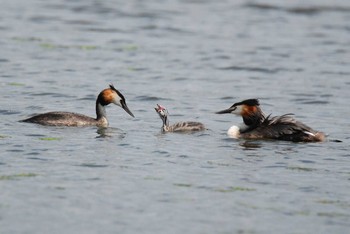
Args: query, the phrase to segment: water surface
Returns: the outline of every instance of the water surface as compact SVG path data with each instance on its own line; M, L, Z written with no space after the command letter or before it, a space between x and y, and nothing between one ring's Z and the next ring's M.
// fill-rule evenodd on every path
M80 1L4 0L0 9L0 87L0 113L2 121L0 128L0 219L1 233L230 233L346 233L350 226L350 175L349 132L350 128L349 91L350 5L344 1L307 1L287 4L283 1L119 1ZM226 130L233 124L239 124L242 119L229 115L215 115L214 113L246 98L260 98L263 111L277 115L295 112L295 117L309 125L328 134L329 139L340 139L341 143L330 141L314 144L299 144L286 142L233 140L226 137ZM47 127L17 122L34 114L53 110L72 111L94 116L95 97L112 82L125 96L130 110L136 115L134 119L117 106L107 108L110 125L108 129ZM209 130L192 134L160 134L161 121L153 109L158 102L169 109L171 122L193 120L205 123Z

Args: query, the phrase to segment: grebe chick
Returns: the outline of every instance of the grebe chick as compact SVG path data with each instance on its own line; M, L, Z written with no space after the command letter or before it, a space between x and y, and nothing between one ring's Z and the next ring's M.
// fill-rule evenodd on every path
M27 119L20 121L23 122L34 123L43 125L52 126L91 126L108 127L108 122L105 107L111 103L112 103L121 107L130 115L134 118L134 116L127 106L125 100L124 96L111 84L110 87L101 91L97 98L96 103L96 118L89 117L81 114L69 112L50 112L37 115Z
M222 114L231 113L237 115L242 116L244 124L238 127L233 125L227 132L229 136L233 138L256 139L270 139L283 140L297 142L315 142L324 141L325 137L324 133L316 131L304 124L292 118L291 114L287 114L280 116L270 117L270 115L266 117L259 106L259 102L258 99L249 99L234 104L229 108L215 113Z
M155 109L155 110L163 121L162 131L165 132L183 132L200 131L205 130L205 126L202 123L198 122L188 121L190 122L181 122L171 125L169 125L168 112L166 108L161 106L158 103L157 106Z

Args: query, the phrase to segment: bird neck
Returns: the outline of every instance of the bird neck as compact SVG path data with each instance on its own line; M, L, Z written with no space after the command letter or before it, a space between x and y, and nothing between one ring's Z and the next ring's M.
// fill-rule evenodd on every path
M97 99L96 102L96 119L98 120L102 118L106 118L106 113L105 106L100 103L99 99Z
M168 131L169 127L169 123L168 116L164 116L162 117L163 125L162 127L164 131Z
M246 126L245 129L241 130L241 133L255 128L265 121L265 116L261 109L258 107L256 107L254 112L245 112L243 116L242 114L243 121Z

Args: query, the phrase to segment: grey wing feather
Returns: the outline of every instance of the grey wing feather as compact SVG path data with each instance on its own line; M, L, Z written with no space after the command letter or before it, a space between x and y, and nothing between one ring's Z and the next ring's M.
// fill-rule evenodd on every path
M176 130L177 131L197 131L204 130L205 128L203 124L198 122L188 121L190 122L180 122L173 125L171 127L175 133Z

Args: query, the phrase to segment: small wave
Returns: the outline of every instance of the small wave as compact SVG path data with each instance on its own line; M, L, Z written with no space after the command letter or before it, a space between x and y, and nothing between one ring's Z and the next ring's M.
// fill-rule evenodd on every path
M75 98L75 96L69 95L58 93L49 92L46 92L42 93L34 93L30 95L33 96L47 96L58 97L71 98Z
M94 95L86 95L85 97L77 99L80 100L96 100L96 96Z
M224 70L229 70L244 71L259 72L266 73L270 73L270 74L279 72L282 69L276 69L278 68L272 69L258 67L254 67L238 66L230 66L226 67L222 67L217 69Z
M89 163L81 163L83 164L79 164L78 166L85 167L95 168L99 168L108 167L108 165L99 164Z
M40 15L36 16L34 16L29 18L29 22L30 21L37 23L41 23L51 21L59 21L60 19L59 17L55 17Z
M314 164L315 162L316 161L308 160L299 160L300 162L310 164Z
M135 99L139 101L156 101L167 100L171 100L167 98L162 98L153 96L141 95L142 96L137 96Z
M0 114L3 115L10 115L19 114L22 112L12 110L8 110L0 109Z
M349 76L350 74L350 72L342 71L322 71L319 73L323 74L336 75L345 76Z
M316 95L317 94L309 93L301 93L297 92L295 93L290 93L294 96L295 96L299 97L293 100L296 101L300 101L309 100L306 98L300 98L303 97L315 97Z
M309 104L313 105L317 104L315 105L324 104L329 104L329 102L328 101L314 100L310 100L310 98L298 98L291 100L294 102L298 102L302 104ZM304 96L306 96L305 94ZM315 96L314 94L313 96Z
M82 30L93 32L109 33L127 33L125 32L127 31L116 28L101 28L91 27L89 28L84 29Z
M248 3L243 6L250 8L253 8L261 10L272 10L283 11L291 13L300 14L304 14L308 15L321 13L326 12L350 12L350 7L342 6L308 6L286 7L280 6L261 3Z
M189 79L185 77L184 77L178 77L171 80L176 81L185 81Z
M28 157L27 159L35 160L42 161L50 161L48 159L36 157Z
M165 154L169 154L169 152L168 151L160 150L156 150L151 153Z
M93 25L97 23L92 21L86 20L66 20L65 23L71 25Z
M329 104L329 102L327 101L305 101L301 103L304 104L312 104L310 105L319 104Z
M235 98L231 96L226 96L219 99L224 100L232 100Z
M173 32L183 34L192 34L192 32L187 30L181 29L183 28L169 27L165 27L164 30L171 32Z

